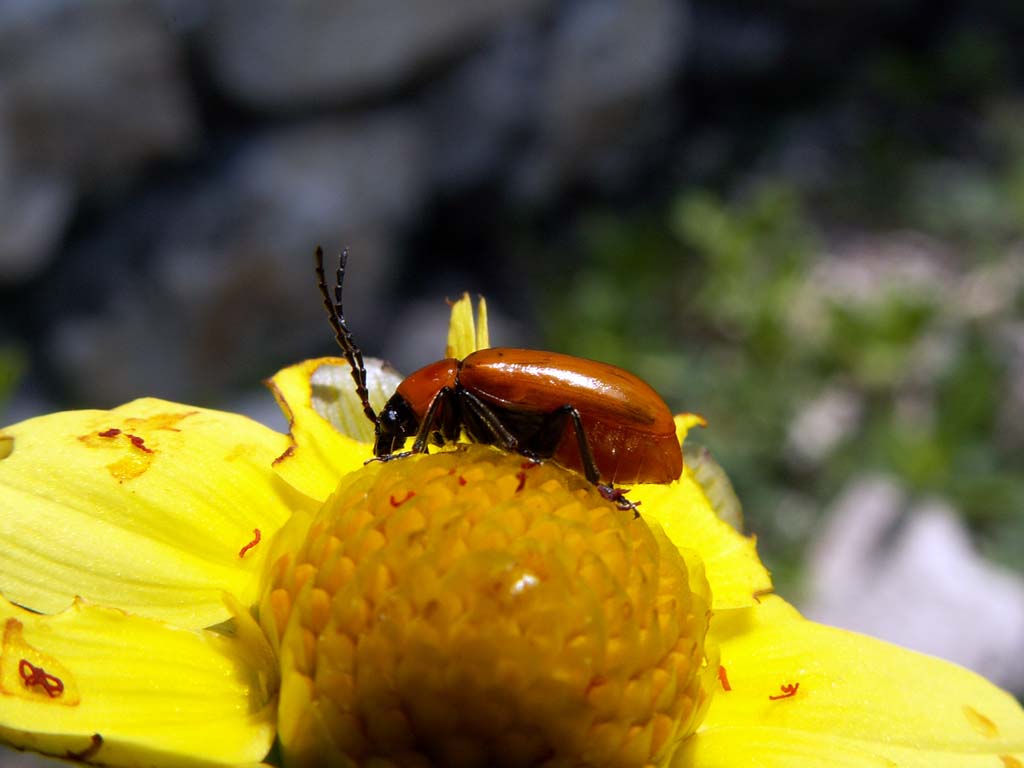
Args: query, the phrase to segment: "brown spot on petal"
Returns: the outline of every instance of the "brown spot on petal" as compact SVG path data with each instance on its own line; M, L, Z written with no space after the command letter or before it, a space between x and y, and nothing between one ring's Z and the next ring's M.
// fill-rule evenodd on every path
M58 659L31 646L24 638L24 625L16 619L9 617L4 625L2 643L0 647L0 696L12 696L60 706L76 706L81 700L73 675Z
M0 461L10 456L14 448L14 437L10 435L0 435Z
M157 451L152 445L154 438L150 433L160 431L181 431L177 425L184 419L199 412L197 411L159 413L146 417L129 417L123 420L123 428L111 426L99 431L80 436L77 439L90 448L113 449L123 452L122 456L106 466L112 477L120 483L135 479L149 469ZM154 440L159 445L159 437Z
M966 718L975 731L984 737L990 739L998 737L999 733L998 728L994 722L970 706L964 705L963 710Z
M121 430L114 428L110 428L99 432L91 432L87 434L79 436L78 440L87 446L93 448L106 448L114 444L112 439L121 434Z
M258 447L245 443L237 443L224 457L224 461L228 462L232 462L240 460L246 460L258 455L259 451Z
M286 448L284 452L272 461L272 465L276 466L281 463L285 460L293 456L295 451L295 445L291 445Z
M145 445L145 440L140 436L128 434L125 436L129 439L130 443L134 448L143 452L152 454L154 451Z
M83 762L88 762L95 757L103 745L103 737L98 733L94 733L90 738L90 744L81 751L70 751L66 752L67 758Z
M137 478L149 469L154 457L153 451L146 453L131 453L116 461L106 465L107 471L120 483Z
M198 411L185 411L187 412L159 413L146 417L130 417L125 419L125 423L134 431L150 431L163 430L176 432L181 431L177 425L184 419L198 413Z

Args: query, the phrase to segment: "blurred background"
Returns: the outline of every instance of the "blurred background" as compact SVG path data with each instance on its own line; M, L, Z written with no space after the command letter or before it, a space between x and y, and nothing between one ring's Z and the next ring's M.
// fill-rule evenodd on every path
M1024 5L1014 2L663 0L88 0L1 0L0 19L0 408L6 424L59 408L107 407L144 394L241 411L283 428L261 379L300 358L336 353L311 273L313 249L351 249L345 313L362 348L408 372L443 353L448 298L467 290L488 296L495 344L548 348L623 365L653 383L674 409L701 412L710 426L695 437L727 471L780 591L811 616L965 663L1020 695L1024 690L1024 93Z

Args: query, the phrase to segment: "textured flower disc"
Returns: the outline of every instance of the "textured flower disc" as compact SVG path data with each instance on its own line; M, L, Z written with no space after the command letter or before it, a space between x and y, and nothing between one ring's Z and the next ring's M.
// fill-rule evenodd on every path
M640 766L659 763L691 729L707 703L708 677L718 670L704 649L711 596L698 558L682 556L659 529L606 501L577 475L485 447L467 446L454 451L373 464L345 479L313 521L301 546L273 561L261 607L261 621L280 651L282 679L279 732L287 765L341 764L479 766L557 765Z

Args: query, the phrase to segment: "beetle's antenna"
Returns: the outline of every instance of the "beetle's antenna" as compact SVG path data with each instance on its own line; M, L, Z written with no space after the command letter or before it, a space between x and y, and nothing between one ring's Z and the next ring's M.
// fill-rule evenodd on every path
M342 301L342 289L348 253L347 248L343 249L340 255L336 274L333 299L327 285L323 262L323 249L318 246L315 253L315 269L318 285L329 320L337 341L351 367L351 374L356 386L356 392L362 404L364 413L370 421L377 425L377 416L370 404L366 381L367 377L362 355L349 330L344 319Z

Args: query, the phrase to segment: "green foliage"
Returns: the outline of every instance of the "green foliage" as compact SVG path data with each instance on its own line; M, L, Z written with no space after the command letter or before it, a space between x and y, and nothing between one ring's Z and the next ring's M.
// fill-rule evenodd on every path
M580 356L622 363L635 358L638 346L643 354L657 354L668 349L665 336L659 332L648 334L647 329L665 329L670 326L672 305L667 292L678 273L675 265L664 258L671 239L659 222L644 219L622 222L610 216L596 215L584 221L579 230L580 248L588 254L585 264L577 267L551 262L556 271L548 275L545 281L549 291L545 299L548 328L554 336L561 334L559 349L571 349Z
M702 288L694 297L696 309L724 335L741 341L749 353L757 355L762 363L769 365L781 363L788 352L777 308L788 301L805 271L811 243L809 230L804 226L798 201L792 189L777 186L760 188L751 199L732 209L707 193L697 192L680 198L672 213L671 226L684 245L701 256L704 263Z
M1012 276L1015 264L1003 241L984 230L986 260L967 260L951 270L937 258L925 258L924 275L906 277L899 255L876 254L858 272L855 257L822 257L820 240L795 186L771 183L735 200L724 200L702 190L683 194L661 220L601 216L586 219L579 227L582 265L555 282L547 297L547 343L554 348L625 365L651 381L675 409L700 412L711 423L704 440L735 483L750 528L757 531L768 563L783 580L794 574L816 516L850 478L869 469L895 473L914 494L939 494L951 500L994 554L1020 567L1017 545L1024 540L1024 468L1018 458L1024 446L1024 426L1000 423L1013 372L1006 365L1006 326L1024 322L1024 274L1016 288L996 279L1001 289L1016 293L995 310L976 318L963 299L984 269ZM795 425L813 404L833 392L853 408L833 441L811 455L795 444ZM1006 191L1024 190L1024 172L1010 171L1002 178ZM1013 216L999 209L1000 233L1012 232ZM976 221L957 230L960 238L981 232Z

